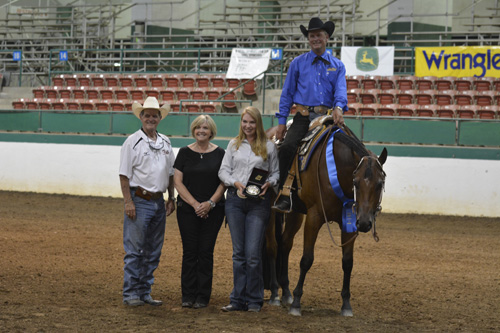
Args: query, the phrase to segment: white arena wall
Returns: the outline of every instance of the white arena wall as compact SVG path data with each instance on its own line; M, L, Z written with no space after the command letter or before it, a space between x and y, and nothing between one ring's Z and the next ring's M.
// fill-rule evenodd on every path
M387 174L386 186L382 204L384 212L496 217L500 216L500 161L432 158L393 157L389 156L384 168ZM118 174L120 146L56 144L0 142L0 190L112 197L121 197Z

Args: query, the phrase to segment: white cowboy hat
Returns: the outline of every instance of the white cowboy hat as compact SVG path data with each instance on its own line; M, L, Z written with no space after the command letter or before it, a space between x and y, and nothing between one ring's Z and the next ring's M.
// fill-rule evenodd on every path
M143 110L148 109L154 109L159 111L161 115L161 119L163 119L167 116L170 111L170 105L167 103L161 107L160 108L158 100L154 97L150 96L145 99L143 106L139 102L134 102L132 105L132 110L135 116L140 119L140 114Z

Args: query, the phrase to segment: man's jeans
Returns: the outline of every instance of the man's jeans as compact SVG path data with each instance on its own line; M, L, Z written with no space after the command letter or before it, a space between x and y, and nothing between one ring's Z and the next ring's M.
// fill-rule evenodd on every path
M149 201L139 197L135 196L134 191L131 191L132 198L136 209L136 217L133 221L124 213L123 243L126 254L124 258L124 273L123 300L149 298L151 291L151 287L154 282L153 274L159 263L164 239L166 216L165 202L163 198Z
M252 307L261 307L263 303L264 289L262 270L262 260L261 256L263 244L264 234L270 215L270 199L267 192L264 200L241 199L237 196L235 188L228 189L225 211L226 211L226 218L229 225L232 240L233 250L233 280L234 286L230 298L231 304L239 309L245 309L247 306Z

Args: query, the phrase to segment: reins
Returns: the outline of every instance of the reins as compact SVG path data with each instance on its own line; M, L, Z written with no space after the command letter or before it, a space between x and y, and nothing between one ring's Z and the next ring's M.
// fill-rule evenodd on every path
M340 245L338 245L334 239L329 225L335 221L328 221L328 219L326 215L321 188L321 183L319 177L320 171L320 167L319 169L320 163L321 154L322 153L318 154L317 167L317 180L320 198L321 206L325 223L326 223L329 233L331 239L334 245L338 247L343 247L352 242L356 239L360 232L356 231L354 236L355 237L353 237L344 243ZM324 148L329 137L330 136L334 126L331 126L322 144L321 150L322 152Z
M377 206L377 208L376 212L374 216L374 221L372 230L372 234L375 241L378 242L379 240L378 233L377 235L376 228L376 217L378 214L382 209L381 205L383 193L385 186L384 186L381 192ZM358 164L358 165L353 173L353 175L357 173L358 169L360 168L363 161L367 156L363 156ZM353 210L356 206L356 189L355 186L353 190L354 196L354 201ZM383 170L382 166L378 160L376 160L376 161L378 165L381 169L385 177L385 173Z

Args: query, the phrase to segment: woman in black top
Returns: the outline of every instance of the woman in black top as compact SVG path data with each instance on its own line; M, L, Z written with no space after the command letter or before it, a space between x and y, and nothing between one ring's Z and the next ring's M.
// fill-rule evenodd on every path
M177 203L177 218L183 245L183 253L181 279L182 299L182 307L204 308L209 302L212 288L213 266L213 253L218 233L224 218L224 195L225 188L219 179L218 173L225 151L209 141L216 136L216 124L209 115L200 115L191 123L191 134L197 141L187 146L179 149L174 166L174 185L179 195Z

